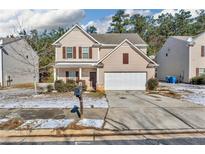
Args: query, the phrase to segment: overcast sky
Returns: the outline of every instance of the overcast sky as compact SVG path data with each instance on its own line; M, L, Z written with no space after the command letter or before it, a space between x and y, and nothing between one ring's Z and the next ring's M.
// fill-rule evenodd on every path
M45 29L51 29L56 28L60 26L64 27L68 27L72 25L77 23L79 24L84 28L90 25L94 25L97 27L98 33L104 33L108 30L107 29L110 24L112 15L114 15L115 14L117 10L103 10L97 9L99 10L0 10L0 37L2 37L10 34L14 34L22 28L26 29L28 31L32 29L44 30ZM146 16L147 15L152 15L156 18L158 17L157 16L163 13L171 13L173 14L179 11L177 10L158 10L154 9L150 10L140 10L129 9L125 10L126 13L132 15L136 13L138 13ZM196 10L188 10L191 11L193 17L197 16Z

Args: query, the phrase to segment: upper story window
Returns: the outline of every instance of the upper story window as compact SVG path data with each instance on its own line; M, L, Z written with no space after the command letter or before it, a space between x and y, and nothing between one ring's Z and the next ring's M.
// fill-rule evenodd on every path
M71 47L67 47L67 58L73 58L73 48Z
M89 48L87 47L82 47L82 58L84 59L88 59L89 57Z
M123 64L129 64L129 54L127 53L123 53Z

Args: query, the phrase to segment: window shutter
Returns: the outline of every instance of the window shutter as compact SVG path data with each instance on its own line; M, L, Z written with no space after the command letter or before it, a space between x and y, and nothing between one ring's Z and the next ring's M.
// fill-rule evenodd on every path
M204 46L201 46L201 57L204 57L205 55L205 50Z
M66 78L70 77L69 76L69 71L66 71Z
M64 60L66 57L66 47L63 47L62 50L62 54Z
M198 78L199 74L199 68L196 68L196 75Z
M92 59L92 47L89 47L89 58Z
M129 57L128 53L123 53L123 64L128 64L129 62Z
M79 59L83 58L82 57L82 47L79 47Z
M73 47L73 57L75 60L76 56L76 47Z

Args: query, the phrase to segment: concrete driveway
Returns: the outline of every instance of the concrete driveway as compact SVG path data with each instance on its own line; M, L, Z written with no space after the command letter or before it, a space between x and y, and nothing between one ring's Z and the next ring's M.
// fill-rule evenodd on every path
M205 128L205 106L200 105L187 102L176 99L155 94L147 94L141 91L107 91L106 94L109 103L109 107L107 115L105 121L104 129L120 130L143 129L189 129Z

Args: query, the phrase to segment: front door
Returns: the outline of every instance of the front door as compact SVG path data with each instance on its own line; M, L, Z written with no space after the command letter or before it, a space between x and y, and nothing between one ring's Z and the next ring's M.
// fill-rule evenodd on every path
M90 78L91 86L94 87L92 88L96 90L96 72L90 72Z

